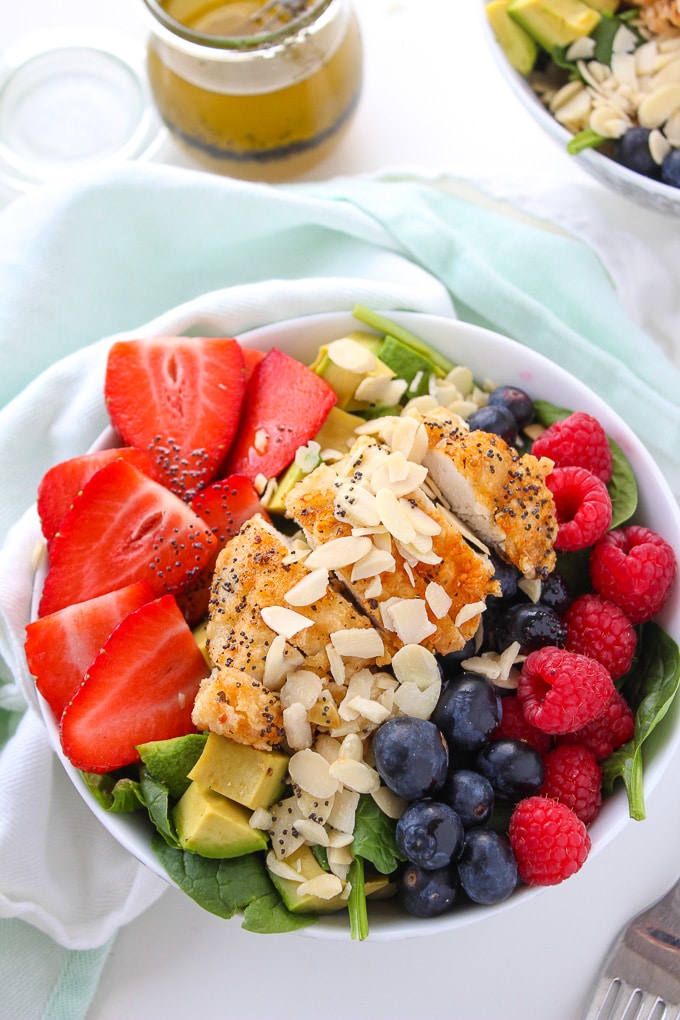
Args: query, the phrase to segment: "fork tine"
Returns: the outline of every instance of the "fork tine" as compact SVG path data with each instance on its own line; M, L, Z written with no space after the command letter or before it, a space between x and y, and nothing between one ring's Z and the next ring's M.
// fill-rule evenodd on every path
M676 1011L671 1018L668 1012L667 1004L658 996L627 984L622 979L603 977L596 988L589 1010L583 1020L675 1020L678 1015Z

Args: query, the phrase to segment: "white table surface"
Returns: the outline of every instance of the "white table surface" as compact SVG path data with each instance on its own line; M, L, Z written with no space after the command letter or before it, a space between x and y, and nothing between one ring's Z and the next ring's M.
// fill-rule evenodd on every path
M628 917L665 891L678 875L680 827L675 776L669 772L648 798L646 822L630 823L618 839L590 861L578 876L489 921L447 934L396 942L328 942L300 936L264 937L242 932L237 921L225 922L202 911L184 896L170 888L156 905L119 933L93 1003L88 1020L167 1020L194 1015L203 1018L276 1016L280 1020L302 1020L325 1016L383 1020L421 1015L482 1020L577 1020L606 947ZM473 176L488 167L529 176L539 168L567 188L590 179L544 135L507 91L485 49L476 0L357 0L366 48L365 87L359 111L340 150L304 178L314 180L400 168ZM141 0L24 0L3 13L2 46L51 25L97 26L142 41ZM656 232L669 228L662 218L602 192L602 199L618 210L619 228L634 229L653 243ZM167 140L155 159L191 167L191 159ZM7 191L0 198L5 204L16 197Z

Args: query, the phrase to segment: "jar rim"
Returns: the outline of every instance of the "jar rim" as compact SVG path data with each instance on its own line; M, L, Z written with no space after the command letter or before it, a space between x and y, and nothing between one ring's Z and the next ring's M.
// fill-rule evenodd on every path
M190 43L215 49L239 51L258 50L281 43L292 34L296 34L301 30L316 21L319 17L335 0L297 0L302 6L299 14L293 13L290 19L270 30L261 30L248 35L228 36L204 33L191 28L169 14L163 6L161 0L143 0L148 11L156 21L172 34ZM296 8L296 0L278 0L277 6ZM260 11L266 7L272 9L273 3L262 1Z

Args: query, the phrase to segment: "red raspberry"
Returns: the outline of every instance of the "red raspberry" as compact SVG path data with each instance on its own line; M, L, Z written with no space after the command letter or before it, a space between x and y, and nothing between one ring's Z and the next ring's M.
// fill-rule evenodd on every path
M663 606L668 598L677 569L677 561L673 549L663 538L650 529L640 526L633 525L616 529L605 535L597 542L591 554L589 566L592 585L598 593L620 606L633 624L644 622L652 618Z
M574 732L558 736L557 743L577 743L588 747L594 754L599 763L604 760L611 754L630 740L634 736L635 724L634 715L627 701L619 691L617 689L602 713L594 720Z
M502 714L501 721L491 735L490 739L494 740L504 738L523 740L544 755L550 750L552 743L552 738L547 734L529 723L525 716L521 705L517 696L513 694L502 697Z
M567 624L566 648L595 659L607 668L613 681L622 676L630 669L637 645L637 634L621 608L609 600L594 594L586 594L575 599L563 617L563 622Z
M558 524L558 532L554 545L557 550L570 552L583 549L593 544L607 532L612 520L612 504L606 485L590 471L581 467L556 467L546 478L546 483L553 496Z
M587 826L597 814L602 802L601 790L602 780L602 770L593 752L585 746L577 743L561 745L555 748L544 757L544 781L539 794L559 801L571 809Z
M598 717L610 700L615 689L611 678L606 668L595 660L583 655L553 646L545 646L530 653L523 665L518 684L517 694L527 719L531 724L548 733L555 735L571 732Z
M520 877L528 885L548 886L557 884L574 874L581 868L590 851L591 841L585 825L569 807L555 800L537 795L522 800L516 805L510 820L508 836L516 859Z
M584 412L574 412L566 418L551 425L533 442L532 453L538 457L545 456L553 460L556 466L576 466L588 469L605 483L609 482L612 476L613 464L612 455L605 431L597 419Z

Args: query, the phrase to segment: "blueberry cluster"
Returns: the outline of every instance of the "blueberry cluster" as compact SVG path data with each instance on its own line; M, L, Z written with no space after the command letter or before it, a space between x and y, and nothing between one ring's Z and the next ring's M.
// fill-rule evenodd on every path
M616 160L624 166L651 179L659 180L673 187L680 187L680 149L672 147L660 164L656 162L651 153L649 142L651 133L649 129L639 126L631 127L616 143L614 154Z

